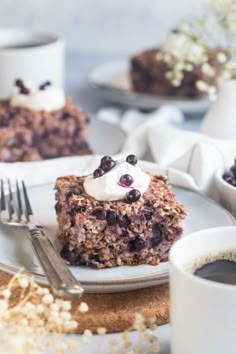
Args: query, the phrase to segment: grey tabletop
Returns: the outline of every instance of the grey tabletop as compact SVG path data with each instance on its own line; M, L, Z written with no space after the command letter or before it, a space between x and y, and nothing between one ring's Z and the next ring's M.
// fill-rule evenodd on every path
M113 104L103 96L94 88L89 85L88 78L89 73L97 66L111 61L124 58L124 56L107 54L109 55L92 53L94 54L68 54L66 62L66 92L73 100L90 114L93 115L101 108ZM165 325L159 327L155 332L159 339L159 344L161 348L160 354L170 354L170 325ZM85 349L84 353L97 353L98 348L106 348L107 341L112 337L119 338L119 334L112 334L101 337L97 336L93 337ZM201 117L194 116L189 116L181 128L191 130L198 130ZM81 339L80 336L74 336L79 343ZM132 333L133 340L135 341L136 334Z

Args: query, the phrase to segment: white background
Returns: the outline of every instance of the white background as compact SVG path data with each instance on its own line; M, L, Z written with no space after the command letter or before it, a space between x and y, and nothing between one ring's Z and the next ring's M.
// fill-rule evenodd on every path
M0 0L0 27L7 27L11 26L22 27L22 26L51 31L62 35L66 38L68 45L68 51L73 51L111 53L122 53L126 54L139 49L157 44L164 38L169 29L173 27L179 20L183 16L196 11L202 3L206 2L206 0Z

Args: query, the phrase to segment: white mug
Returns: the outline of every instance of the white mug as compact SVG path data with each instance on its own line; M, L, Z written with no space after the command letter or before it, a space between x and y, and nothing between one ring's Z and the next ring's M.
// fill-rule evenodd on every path
M39 85L46 81L50 81L57 86L63 87L64 81L64 41L59 37L45 33L22 29L0 29L0 99L4 99L8 97L11 92L14 81L19 78L19 79L28 80L35 85Z
M220 283L200 278L189 271L188 266L198 259L213 254L224 251L233 250L236 252L236 226L209 229L192 234L178 241L171 249L169 257L170 261L170 287L171 317L172 329L171 354L236 354L236 285L232 285Z

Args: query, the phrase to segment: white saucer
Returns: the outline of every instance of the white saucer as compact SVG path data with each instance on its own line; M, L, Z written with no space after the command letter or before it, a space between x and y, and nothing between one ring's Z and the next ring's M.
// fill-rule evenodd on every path
M164 96L159 96L147 94L136 93L131 89L129 77L129 61L116 61L108 63L97 68L90 74L89 79L91 84L95 87L100 90L101 93L115 103L121 104L129 107L133 107L143 109L155 109L164 104L171 104L176 106L185 113L202 113L207 111L210 105L209 99L205 98L194 99L188 98L176 98Z
M81 282L87 292L118 292L132 290L147 287L168 281L168 261L157 266L144 265L129 267L120 267L98 270L85 267L71 267L72 272ZM39 265L26 236L26 231L2 225L0 225L0 269L10 273L15 273L20 269L24 268L28 273L35 275L37 282L46 283L46 279L40 266ZM192 191L174 187L177 199L180 203L184 205L189 214L184 223L184 237L195 231L218 226L234 225L236 220L224 209L212 201ZM54 196L54 184L45 184L29 188L29 194L33 207L34 212L39 220L45 227L48 234L58 248L61 248L56 239L57 229L56 217L54 210L55 201ZM157 165L150 163L146 165L146 170L152 173L156 171Z

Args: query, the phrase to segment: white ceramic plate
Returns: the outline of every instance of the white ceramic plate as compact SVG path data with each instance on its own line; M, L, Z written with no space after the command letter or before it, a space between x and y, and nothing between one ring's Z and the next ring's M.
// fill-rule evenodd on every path
M208 110L210 103L207 98L194 99L186 98L177 98L161 96L157 96L148 94L135 93L131 88L129 77L129 65L128 61L117 61L108 63L97 68L90 74L89 79L91 84L95 87L99 89L101 93L113 102L127 106L143 109L154 109L164 104L172 104L176 106L186 113L202 113Z
M71 271L81 282L87 292L118 292L132 290L151 286L168 281L168 262L164 262L157 266L144 265L129 267L120 267L99 270L83 267L71 267ZM23 268L29 273L34 274L37 280L42 283L46 283L46 279L41 268L38 263L36 258L27 239L25 231L11 227L0 225L0 269L12 273L14 273ZM195 231L212 227L231 225L235 224L234 218L224 209L212 201L194 192L176 187L173 187L178 201L184 205L189 214L184 224L185 231L184 237ZM29 194L33 207L35 213L41 224L45 226L47 233L60 250L60 246L56 239L57 229L56 217L54 210L54 195L53 184L46 184L29 188ZM150 163L145 163L146 170L152 173L157 172L157 165Z

